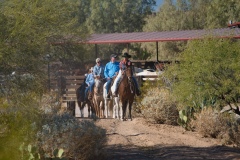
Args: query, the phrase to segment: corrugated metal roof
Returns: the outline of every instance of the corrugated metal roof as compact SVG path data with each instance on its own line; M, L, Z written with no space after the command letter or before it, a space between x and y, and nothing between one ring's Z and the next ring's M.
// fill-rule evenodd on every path
M123 33L119 33L99 34L94 34L89 37L85 43L92 44L114 43L124 43L143 42L151 42L172 41L183 41L195 39L199 39L203 38L207 36L215 36L219 38L229 38L231 37L240 39L240 28L221 28L223 29L202 30L193 30L177 31L173 31L153 32L143 32Z

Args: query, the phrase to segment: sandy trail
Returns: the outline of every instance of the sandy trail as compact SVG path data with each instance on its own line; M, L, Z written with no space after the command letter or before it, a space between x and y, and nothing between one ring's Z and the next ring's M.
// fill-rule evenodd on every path
M185 131L182 127L178 126L163 125L157 124L152 124L148 123L142 118L134 118L133 121L121 121L114 119L101 119L96 122L97 125L103 127L107 132L108 141L107 142L106 153L109 160L130 160L169 159L173 160L188 159L203 159L236 160L240 159L240 149L224 146L216 139L206 138L201 137L198 133Z

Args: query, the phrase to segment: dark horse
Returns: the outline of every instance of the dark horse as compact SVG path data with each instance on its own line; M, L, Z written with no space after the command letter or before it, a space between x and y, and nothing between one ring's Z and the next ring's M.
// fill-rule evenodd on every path
M120 100L122 103L122 121L127 120L126 116L126 112L127 106L128 104L129 110L129 119L132 120L132 117L131 112L132 106L134 99L136 91L136 88L133 79L133 74L131 66L129 66L123 71L122 72L123 76L121 81L119 85L119 94Z
M93 116L95 114L95 110L93 106L92 98L92 94L91 96L88 91L87 96L87 98L84 97L84 93L87 86L85 82L86 78L86 76L84 80L84 81L80 87L76 90L77 102L80 109L81 118L82 117L84 117L83 110L85 105L87 104L88 106L88 116L89 118L91 114L90 113L90 109L91 111Z

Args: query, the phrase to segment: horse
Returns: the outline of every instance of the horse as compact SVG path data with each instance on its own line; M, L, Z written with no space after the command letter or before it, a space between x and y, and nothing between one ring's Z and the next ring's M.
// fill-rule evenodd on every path
M121 114L119 114L119 97L113 97L111 93L111 89L110 88L109 94L111 95L110 98L107 98L107 91L105 87L106 87L106 82L103 87L103 93L105 108L105 116L107 119L110 115L110 112L112 112L112 118L116 118L119 119ZM114 82L115 77L113 80Z
M96 116L100 118L104 118L104 105L103 90L103 80L98 78L95 79L95 80L93 95L93 102L96 113Z
M91 96L88 92L87 95L88 96L86 102L84 99L84 93L87 86L86 82L85 84L86 76L84 80L84 81L76 91L77 101L78 106L80 110L80 113L81 117L84 117L84 113L83 110L86 104L88 107L88 117L92 117L93 115L94 112L95 114L95 109L93 108L93 104L91 100Z
M127 68L126 69L122 71L122 79L119 85L118 91L121 103L122 103L122 117L121 117L123 121L127 120L126 116L126 112L127 106L128 104L129 112L129 116L130 120L132 120L131 109L132 111L132 106L134 99L136 91L136 87L133 80L133 74L131 66L127 66Z

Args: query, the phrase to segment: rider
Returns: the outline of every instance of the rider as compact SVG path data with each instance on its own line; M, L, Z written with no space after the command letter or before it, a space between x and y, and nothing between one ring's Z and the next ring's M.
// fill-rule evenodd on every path
M122 55L123 59L120 63L120 70L121 72L125 70L128 67L132 67L132 62L128 59L131 58L131 55L130 55L126 52ZM121 74L119 74L114 82L113 87L113 95L116 96L117 94L117 88L122 77ZM136 93L138 97L141 93L137 82L135 78L136 77L132 77L133 80L136 87Z
M96 78L101 79L99 78L104 78L104 67L101 63L101 59L99 58L96 59L96 64L93 69L93 74L95 79Z
M101 65L101 59L99 58L96 59L96 64L93 68L92 72L93 76L93 82L91 78L90 82L91 81L89 84L89 88L88 86L85 93L86 96L87 91L90 90L90 94L92 95L95 82L94 78L95 79L96 78L101 79L99 78L104 78L104 66Z
M92 94L91 89L92 91L91 87L94 88L92 87L94 84L94 78L93 71L93 67L91 67L90 70L90 72L87 76L85 83L87 84L87 88L85 90L85 101L87 98L87 93L90 88L90 94Z
M110 62L107 63L104 70L104 75L107 81L106 87L108 98L111 96L108 94L109 92L110 87L113 77L116 76L119 71L119 62L116 62L116 59L117 55L113 54L109 57L111 58Z

